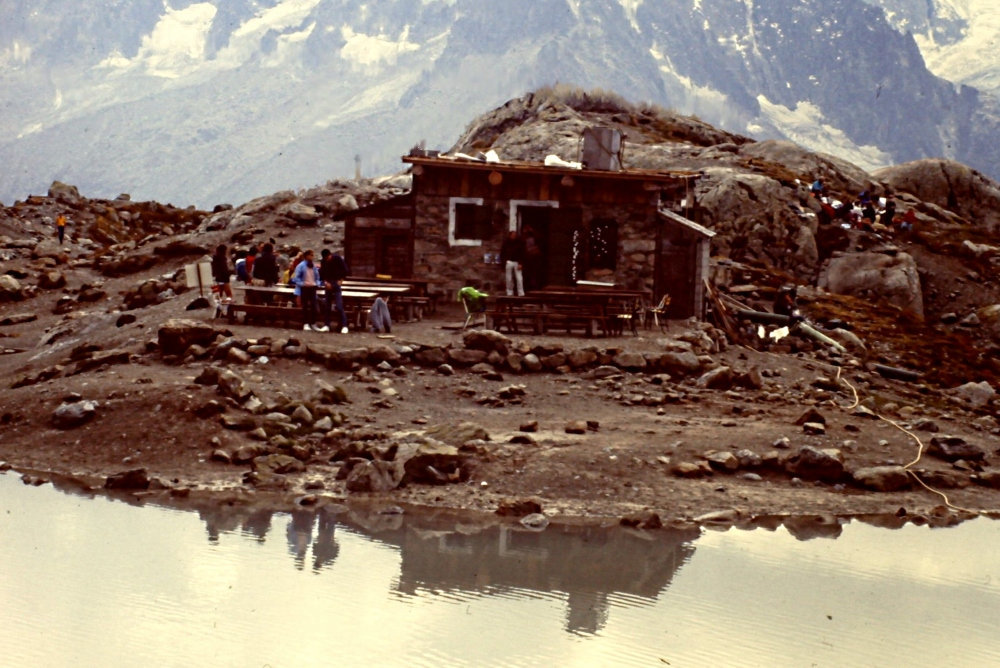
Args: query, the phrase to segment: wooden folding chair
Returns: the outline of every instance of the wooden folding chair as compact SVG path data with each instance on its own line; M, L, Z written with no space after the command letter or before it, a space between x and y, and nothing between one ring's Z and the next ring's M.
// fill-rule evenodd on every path
M671 302L671 298L669 294L664 294L657 305L647 308L647 314L652 315L653 321L660 330L664 332L667 322L667 312ZM648 319L647 324L648 327Z
M469 302L473 301L462 294L461 299L466 314L466 318L462 329L467 329L475 320L479 315L483 315L483 326L485 326L487 321L486 310L487 312L487 303L485 299L481 300L481 304L476 305Z

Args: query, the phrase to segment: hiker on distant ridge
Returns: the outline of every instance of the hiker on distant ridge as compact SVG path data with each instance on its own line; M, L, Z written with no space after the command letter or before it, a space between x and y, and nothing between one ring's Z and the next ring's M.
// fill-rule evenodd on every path
M896 203L892 197L887 197L884 209L880 218L880 222L889 229L893 229L893 223L896 211Z
M819 177L810 185L810 192L812 196L818 199L821 198L824 193L824 186L822 181Z
M67 220L64 214L60 213L57 217L56 221L58 240L60 245L62 245L64 241L65 231Z

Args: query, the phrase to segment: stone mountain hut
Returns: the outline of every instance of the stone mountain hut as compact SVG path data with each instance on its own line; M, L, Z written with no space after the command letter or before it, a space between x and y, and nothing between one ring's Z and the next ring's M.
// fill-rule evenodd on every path
M461 156L440 156L418 151L401 159L412 167L412 192L345 215L345 255L353 274L427 278L438 282L437 290L450 300L462 286L471 285L492 294L504 291L503 271L498 263L501 244L509 230L532 230L541 253L535 273L540 286L571 286L581 279L610 282L625 288L647 290L655 304L665 292L671 295L670 318L703 317L703 280L707 277L710 240L715 233L671 210L691 205L693 173L618 168L614 159L596 168L521 162L479 160Z

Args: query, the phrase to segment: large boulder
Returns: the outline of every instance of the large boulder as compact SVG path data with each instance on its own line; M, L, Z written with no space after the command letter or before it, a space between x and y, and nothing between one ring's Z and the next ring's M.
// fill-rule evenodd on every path
M207 347L215 340L217 333L213 326L195 320L174 318L167 321L158 331L158 344L163 355L183 355L191 345L196 344Z
M821 273L817 286L832 293L850 295L870 299L882 299L903 309L922 319L924 314L923 299L917 266L912 256L902 252L891 254L865 252L845 254L831 259Z

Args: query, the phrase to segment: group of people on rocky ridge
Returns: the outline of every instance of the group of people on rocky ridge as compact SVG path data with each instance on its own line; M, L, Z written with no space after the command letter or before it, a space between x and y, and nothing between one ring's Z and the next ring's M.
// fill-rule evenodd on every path
M915 210L910 208L901 216L897 216L896 202L891 195L879 198L873 197L869 191L862 191L854 202L841 202L827 196L822 179L816 179L810 186L810 194L818 200L820 205L819 221L822 225L836 222L853 228L875 233L895 234L912 231L917 220Z

